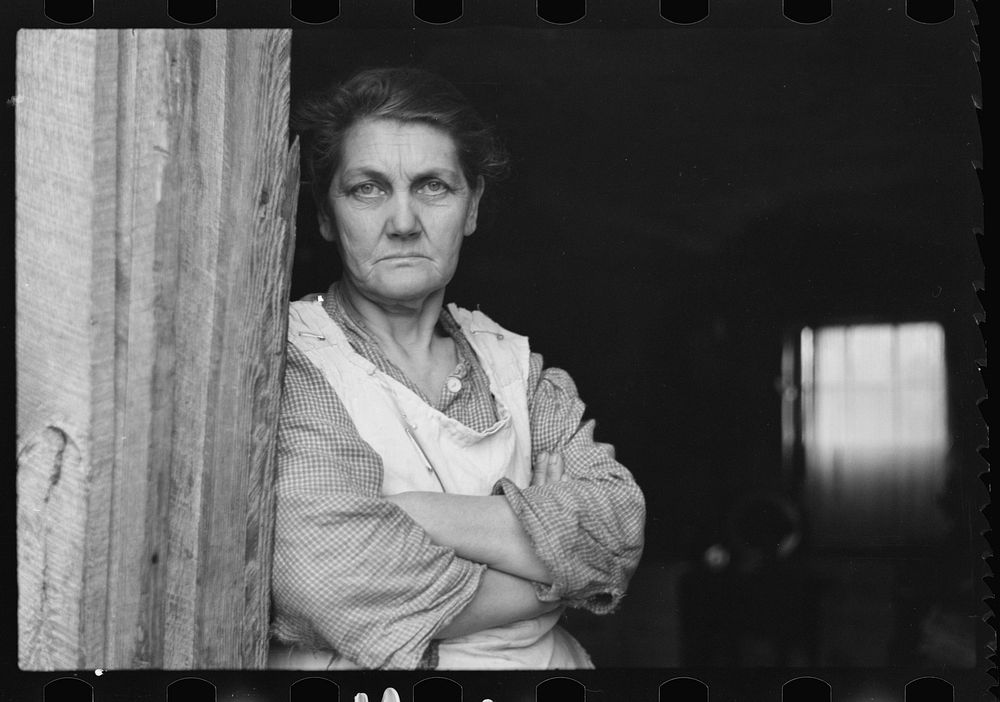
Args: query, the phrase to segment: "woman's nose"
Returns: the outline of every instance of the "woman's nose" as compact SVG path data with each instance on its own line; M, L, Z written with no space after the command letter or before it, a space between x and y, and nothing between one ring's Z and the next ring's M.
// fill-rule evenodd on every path
M406 193L393 198L391 211L387 223L387 233L391 236L401 238L409 238L420 234L420 224L413 199Z

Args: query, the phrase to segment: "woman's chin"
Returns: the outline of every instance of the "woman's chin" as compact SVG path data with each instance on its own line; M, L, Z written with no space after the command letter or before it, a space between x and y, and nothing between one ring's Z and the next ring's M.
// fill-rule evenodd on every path
M447 282L436 278L432 279L422 276L394 276L389 280L377 280L373 286L368 286L366 292L370 293L373 299L378 299L388 302L408 303L421 302L444 288Z

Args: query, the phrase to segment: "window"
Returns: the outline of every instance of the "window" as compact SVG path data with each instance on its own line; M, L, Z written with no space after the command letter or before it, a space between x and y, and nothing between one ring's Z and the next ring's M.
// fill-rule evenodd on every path
M945 523L936 503L946 478L949 443L947 420L945 346L943 329L936 323L868 324L804 328L798 338L799 373L798 424L804 470L804 501L815 544L834 547L891 547L927 543L940 534ZM789 437L786 420L786 446Z

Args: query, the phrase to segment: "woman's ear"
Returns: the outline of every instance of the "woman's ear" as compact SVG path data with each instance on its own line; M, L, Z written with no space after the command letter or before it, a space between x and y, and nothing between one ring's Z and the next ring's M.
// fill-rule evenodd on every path
M320 234L327 242L335 242L336 236L335 224L323 206L318 207L317 216Z
M468 236L475 232L477 223L479 203L483 194L485 187L485 181L483 177L479 176L471 194L465 227L464 235Z

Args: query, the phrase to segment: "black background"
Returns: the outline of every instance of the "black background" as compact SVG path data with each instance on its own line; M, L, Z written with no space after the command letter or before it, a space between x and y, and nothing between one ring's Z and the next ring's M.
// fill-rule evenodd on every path
M962 438L964 408L973 407L978 393L974 367L976 301L970 285L980 267L972 229L977 220L977 186L971 163L977 152L975 113L970 104L977 77L969 55L967 23L955 17L948 33L882 10L859 13L804 31L777 16L755 29L664 25L652 29L504 27L297 32L293 38L292 100L363 67L413 63L440 72L458 85L483 114L498 123L513 158L511 176L488 190L478 230L468 241L448 298L467 308L479 307L508 328L527 335L549 364L570 370L598 423L598 438L615 444L620 460L634 472L651 500L648 556L678 557L704 545L733 497L749 488L781 484L780 397L776 390L783 334L801 325L852 320L935 320L945 325L952 346L957 438ZM338 273L336 256L316 232L315 207L302 189L293 297L323 289Z

